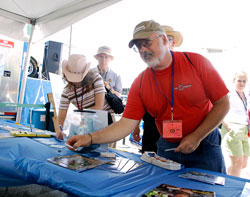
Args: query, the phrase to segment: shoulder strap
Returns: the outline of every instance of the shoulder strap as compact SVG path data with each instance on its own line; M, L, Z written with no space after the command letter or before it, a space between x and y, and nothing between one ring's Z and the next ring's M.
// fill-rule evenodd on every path
M194 66L187 54L184 52L183 53L191 64Z
M195 69L197 72L198 73L197 67L194 65L188 56L185 52L182 53L185 55L187 59L190 63Z
M195 69L198 74L201 81L203 84L203 80L202 82L201 77L196 66L194 65L188 56L185 52L182 53L185 55L187 59ZM205 88L204 90L206 95L207 95Z

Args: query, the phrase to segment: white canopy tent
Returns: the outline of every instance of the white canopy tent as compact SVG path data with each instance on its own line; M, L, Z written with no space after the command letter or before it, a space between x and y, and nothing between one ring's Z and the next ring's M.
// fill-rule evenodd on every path
M29 43L26 59L25 57L25 64L19 100L19 104L23 104L24 94L26 83L27 74L30 55L29 54L31 43L42 39L73 24L82 19L102 9L122 0L52 0L10 0L6 1L0 1L0 34L19 40L24 41ZM22 109L23 108L19 107L17 112L17 116L16 121L19 123ZM27 25L31 25L30 33L27 33Z

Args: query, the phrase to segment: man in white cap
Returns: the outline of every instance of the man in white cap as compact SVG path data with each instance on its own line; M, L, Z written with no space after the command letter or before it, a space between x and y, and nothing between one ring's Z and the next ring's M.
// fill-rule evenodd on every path
M108 104L105 99L105 89L104 84L102 78L99 73L94 72L89 70L90 68L90 63L87 63L85 55L75 54L71 54L68 60L64 60L62 64L62 68L64 79L69 83L65 87L62 93L59 107L58 124L63 127L69 105L71 103L76 106L78 110L82 110L88 108L99 110L106 110L106 111L110 110L110 106ZM57 134L57 138L63 139L63 134L60 130Z
M111 91L111 93L116 94L119 98L121 97L122 89L122 84L120 75L116 74L114 71L109 68L110 63L114 58L112 54L112 50L110 47L106 46L101 46L100 48L99 46L97 53L94 57L97 59L98 63L96 70L100 73L104 81L105 87Z
M152 20L139 23L134 29L133 38L129 43L130 49L135 45L142 59L148 66L135 80L130 89L126 106L121 119L115 123L104 129L95 132L90 135L73 136L66 142L75 148L82 146L84 147L92 144L109 143L121 139L129 134L137 125L147 110L155 118L156 124L161 137L158 141L158 155L175 161L183 164L188 168L192 167L224 173L226 173L224 160L221 148L221 138L220 133L217 127L222 121L229 109L228 90L219 74L205 57L195 53L185 52L187 53L170 51L168 47L168 40L164 30L159 23Z
M152 117L147 111L143 117L143 130L142 143L142 147L141 152L143 153L146 151L150 151L157 152L157 142L160 136L156 126L154 117ZM164 29L168 39L168 46L169 50L174 50L174 47L178 47L182 44L183 40L183 36L182 35L179 31L175 31L171 26L167 26L165 25L161 27ZM135 129L132 134L135 141L139 142L141 139L140 135L140 131L139 124Z

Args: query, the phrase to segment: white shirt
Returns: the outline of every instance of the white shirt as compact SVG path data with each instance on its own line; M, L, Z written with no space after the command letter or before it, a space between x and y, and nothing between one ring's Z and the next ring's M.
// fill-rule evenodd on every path
M246 106L247 108L245 109L243 102L237 93L236 90L231 90L233 91L230 91L229 99L230 103L230 109L224 120L226 121L224 122L231 122L244 124L248 125L248 112L245 110L248 109L248 106ZM247 98L247 102L249 99L250 98ZM247 94L244 95L247 97ZM246 104L248 105L248 101Z

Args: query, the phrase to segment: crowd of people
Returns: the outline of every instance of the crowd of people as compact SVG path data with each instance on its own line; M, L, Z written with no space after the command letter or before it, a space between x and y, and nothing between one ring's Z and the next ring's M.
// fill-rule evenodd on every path
M147 68L137 76L131 86L124 111L120 120L115 121L114 114L105 97L106 88L118 97L121 97L122 88L121 76L110 69L109 65L113 58L111 47L101 45L94 56L99 64L92 70L84 55L78 54L71 54L68 60L64 60L62 64L63 77L68 82L62 93L58 120L58 124L63 126L67 111L70 103L74 104L79 110L88 109L104 110L108 112L109 126L105 128L86 135L75 135L67 139L67 143L75 149L79 147L86 147L92 144L100 144L116 142L133 132L133 136L136 141L140 141L140 132L138 125L143 118L144 123L144 131L142 139L142 151L154 151L160 156L176 161L187 167L199 168L236 176L240 176L241 169L246 167L249 154L250 154L248 138L249 121L248 114L248 94L243 92L247 82L247 74L239 71L233 78L235 89L229 91L220 75L208 59L198 53L188 52L175 52L174 47L181 46L183 39L182 34L169 26L163 26L152 20L140 22L134 29L133 36L128 45L137 51L141 59L147 64ZM221 143L224 142L231 161L231 166L226 169ZM63 136L60 131L56 136L62 140ZM222 122L222 129L218 128ZM164 151L169 149L173 151Z

